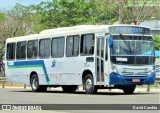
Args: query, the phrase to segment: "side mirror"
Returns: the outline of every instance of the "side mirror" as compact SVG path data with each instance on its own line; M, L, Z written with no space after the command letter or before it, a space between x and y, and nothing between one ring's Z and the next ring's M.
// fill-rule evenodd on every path
M108 40L109 44L109 47L112 48L113 44L113 40L112 36L109 36L109 42Z

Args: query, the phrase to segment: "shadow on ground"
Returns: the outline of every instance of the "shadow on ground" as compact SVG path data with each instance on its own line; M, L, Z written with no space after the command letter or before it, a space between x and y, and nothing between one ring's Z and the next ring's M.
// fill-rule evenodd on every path
M100 91L95 94L91 94L94 95L112 95L110 96L117 95L143 95L150 94L148 95L153 94L160 94L157 92L136 92L132 94L125 94L122 92L108 91ZM33 93L49 93L64 94L69 94L73 95L74 94L87 95L84 91L77 91L74 93L64 93L63 91L59 91L55 90L57 91L51 90L49 90L45 92L31 92L33 91L26 89L22 89L24 90L19 89L13 90L13 89L8 92L18 92Z

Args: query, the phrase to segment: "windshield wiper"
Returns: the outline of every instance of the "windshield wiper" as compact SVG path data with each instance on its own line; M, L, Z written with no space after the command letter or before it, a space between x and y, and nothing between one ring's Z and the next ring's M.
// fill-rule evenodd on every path
M131 46L129 42L130 41L124 41L127 46L129 49L131 56L132 54ZM121 39L125 40L122 34L120 34L118 35L122 38ZM132 38L132 40L133 40L133 39Z

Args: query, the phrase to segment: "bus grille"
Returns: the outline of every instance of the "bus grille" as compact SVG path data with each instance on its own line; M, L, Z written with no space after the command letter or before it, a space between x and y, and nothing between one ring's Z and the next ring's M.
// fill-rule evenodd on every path
M122 72L122 75L127 76L134 76L132 75L139 76L148 76L149 73L147 72L148 70L147 68L141 69L127 69L129 68L126 69L126 68L122 70L126 70ZM146 71L146 70L147 70L147 71Z

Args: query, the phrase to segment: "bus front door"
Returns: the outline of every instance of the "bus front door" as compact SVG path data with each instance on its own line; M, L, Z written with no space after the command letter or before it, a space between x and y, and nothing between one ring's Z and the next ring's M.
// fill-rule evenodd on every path
M100 36L97 37L97 42L96 57L96 72L97 80L97 84L103 84L104 82L104 37Z

